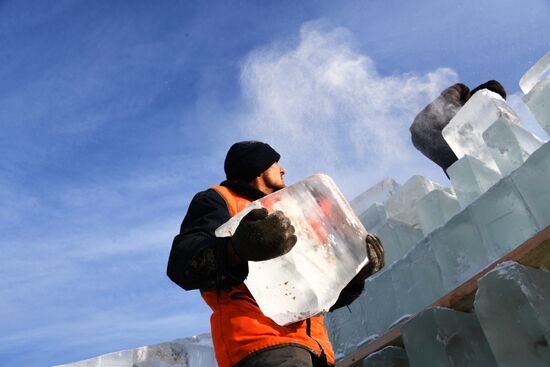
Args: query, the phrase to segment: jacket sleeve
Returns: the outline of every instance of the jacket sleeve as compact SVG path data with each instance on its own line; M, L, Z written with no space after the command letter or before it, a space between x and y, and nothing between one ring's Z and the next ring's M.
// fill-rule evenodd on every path
M212 188L195 195L191 202L187 213L182 223L179 234L174 238L167 266L167 274L170 279L185 290L215 288L219 290L242 282L248 273L246 262L237 268L229 269L226 265L226 251L229 237L221 238L216 237L214 233L216 228L230 219L229 211L224 199Z
M344 288L340 293L339 297L336 302L328 311L333 311L340 308L347 306L357 299L360 296L364 289L365 281L369 276L371 271L371 263L369 263L359 271L359 272Z

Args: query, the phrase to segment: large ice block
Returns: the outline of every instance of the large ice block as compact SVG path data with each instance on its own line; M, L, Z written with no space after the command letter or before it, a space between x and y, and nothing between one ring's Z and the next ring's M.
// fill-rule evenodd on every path
M387 218L387 214L385 209L382 204L374 203L362 213L359 217L361 222L369 232L376 232L378 228L386 222Z
M515 185L528 206L530 212L534 217L539 229L543 229L550 224L550 142L546 142L541 148L534 152L524 164L510 176Z
M400 330L411 367L497 367L496 362L478 321L475 315L444 308L432 308L424 311L405 323ZM507 334L508 338L514 334Z
M392 270L395 263L391 265L386 265L386 268L366 280L364 292L366 307L366 316L368 323L368 331L369 335L376 334L381 335L388 330L391 324L401 316L396 306L398 300L400 295L396 293L394 286L394 280L392 276Z
M263 313L282 326L327 311L336 301L340 292L368 261L365 243L366 231L346 200L330 177L322 174L317 174L258 200L216 230L216 235L220 237L232 235L240 220L253 207L264 207L270 212L280 210L288 217L296 229L297 243L289 253L271 260L248 263L249 273L244 282L254 297Z
M420 175L413 176L388 199L385 206L388 217L390 217L417 227L419 226L419 219L416 210L416 202L423 197L429 192L436 189L444 189L444 187Z
M493 259L489 256L489 252L484 244L481 232L484 228L478 228L471 215L469 207L456 215L445 224L445 226L437 229L429 236L431 248L434 253L440 268L444 288L446 293L450 292L466 280L480 271L486 266L491 263Z
M420 222L421 228L424 234L427 234L436 228L442 225L457 213L460 211L460 205L455 195L443 190L436 189L428 193L422 198L418 200L416 207Z
M547 77L536 85L528 94L523 97L523 100L533 114L536 120L545 131L546 133L550 135L550 77Z
M478 281L479 288L476 294L474 305L476 313L499 366L504 367L515 367L519 366L540 367L550 366L550 273L544 271L526 267L513 262L507 262L500 265Z
M519 85L523 92L525 94L529 93L536 84L547 75L550 71L550 50L544 56L525 73L519 81Z
M392 265L391 274L395 291L398 296L396 304L392 305L377 304L372 307L388 308L397 308L397 316L409 315L413 315L443 296L446 293L443 286L442 273L434 252L433 252L431 240L427 237L417 244L402 258Z
M460 158L467 154L472 156L478 159L494 170L498 171L498 168L482 138L482 133L499 118L507 120L513 123L519 124L520 120L516 113L509 107L501 96L486 89L484 89L474 94L442 131L443 136L455 154Z
M534 235L539 229L531 212L524 201L522 197L512 182L510 176L501 180L477 200L469 206L473 222L477 225L481 233L483 241L491 258L496 259L501 257Z
M388 346L379 351L371 354L366 358L364 360L362 366L365 367L409 367L407 355L404 349L398 347L392 346Z
M178 367L182 366L193 367L217 366L216 362L211 337L208 333L202 335L179 339L169 342L106 354L95 358L57 366L58 367L161 367Z
M542 146L543 141L533 134L520 126L503 119L498 119L482 134L483 138L489 149L502 175L506 176L523 164L533 152Z
M423 236L422 231L408 224L392 218L388 218L386 222L380 226L377 227L372 231L379 236L384 246L385 252L385 260L388 265L405 255L417 242L421 240Z
M384 204L387 200L400 186L394 179L390 177L386 177L381 181L376 184L349 202L352 208L358 216L360 215L372 205L376 203L380 204Z
M447 171L457 198L463 209L485 192L501 178L500 173L490 168L477 159L469 155L465 155L449 167Z

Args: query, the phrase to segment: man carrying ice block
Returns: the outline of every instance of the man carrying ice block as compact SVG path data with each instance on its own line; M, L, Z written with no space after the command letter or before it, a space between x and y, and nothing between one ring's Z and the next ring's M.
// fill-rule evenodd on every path
M266 261L289 253L296 243L295 229L289 219L279 210L269 214L266 209L254 209L244 217L231 237L216 237L214 233L216 229L252 202L285 187L283 176L285 171L278 163L280 156L269 144L253 141L235 143L228 151L224 166L227 179L219 185L198 193L191 202L178 234L174 239L168 263L167 273L171 280L186 290L199 289L203 298L212 309L211 330L217 362L220 367L284 366L295 367L331 366L335 364L333 352L321 314L286 326L280 326L262 313L255 300L243 282L248 274L248 261ZM383 248L376 236L367 235L366 242L369 261L341 292L332 310L348 305L358 297L363 289L365 279L383 267Z

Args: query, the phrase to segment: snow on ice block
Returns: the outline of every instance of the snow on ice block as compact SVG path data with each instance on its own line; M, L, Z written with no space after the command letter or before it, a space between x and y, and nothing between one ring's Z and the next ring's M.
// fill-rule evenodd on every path
M322 174L317 174L256 201L216 230L216 236L221 237L232 235L244 215L254 208L263 207L270 212L280 210L288 217L295 228L298 241L294 248L288 253L272 260L248 263L249 273L244 282L254 297L263 313L280 325L286 325L327 311L336 301L340 292L347 284L368 261L365 243L366 231L346 200L330 177Z
M550 224L550 142L546 142L541 148L534 152L524 164L510 176L515 185L528 206L538 225L539 229L543 229Z
M202 334L202 335L179 339L169 342L106 354L98 357L73 363L56 366L59 367L151 367L155 366L170 367L178 367L182 366L193 367L217 366L210 334Z
M518 191L509 176L501 180L477 200L469 206L473 222L478 226L482 236L483 242L488 250L490 258L496 259L501 257L516 247L535 234L539 229L529 209Z
M411 367L497 367L496 362L478 321L475 315L444 308L432 308L424 311L405 323L400 330ZM505 335L509 338L514 333Z
M530 132L524 129L519 125L511 123L504 119L498 119L482 134L483 138L489 149L502 175L506 176L523 164L533 152L542 146L543 141Z
M503 98L499 95L486 89L483 89L474 94L442 131L442 135L458 158L462 158L466 154L470 155L478 159L494 170L498 171L498 168L482 138L482 133L492 124L500 118L502 118L516 124L520 124L520 120L516 113L508 106Z
M490 168L482 162L475 158L469 155L465 155L450 166L447 170L453 188L461 207L465 208L501 179L500 173Z
M513 367L522 366L537 367L550 366L550 273L544 271L526 267L513 262L505 262L479 280L474 305L478 318L497 361L500 367Z
M407 355L404 349L398 347L392 346L388 346L377 352L369 355L368 357L364 359L362 366L365 367L409 367Z
M441 297L446 293L443 286L443 282L440 267L438 263L429 238L425 238L411 249L411 251L398 261L393 264L391 272L395 293L399 295L396 305L388 305L378 304L377 307L389 309L390 307L397 308L396 314L399 316L415 314Z
M420 225L424 234L427 234L436 228L442 225L453 216L460 211L460 205L455 195L443 190L436 189L426 194L423 198L419 199L416 206L418 215L420 220Z
M522 90L524 94L528 94L537 83L547 75L550 70L550 50L545 55L524 74L519 81L519 85Z
M444 189L444 187L431 181L423 176L416 175L413 176L388 199L385 206L388 217L396 219L414 226L419 226L419 219L416 210L416 202L428 193L436 189Z
M359 216L361 222L369 232L374 232L387 221L387 214L385 209L382 204L374 203Z
M456 215L443 226L439 228L430 234L429 239L431 248L434 253L440 268L445 293L450 292L466 280L480 271L486 266L491 263L491 259L487 250L484 245L480 229L476 227L475 223L472 218L469 207Z
M386 177L381 181L376 184L352 200L350 201L350 205L357 215L364 213L370 206L376 203L380 204L384 204L390 196L392 196L394 192L398 190L400 186L394 179L390 177Z
M550 77L547 77L536 85L528 94L523 97L523 100L533 114L537 121L546 133L550 135Z
M384 224L375 228L372 232L379 236L384 247L386 264L390 264L400 258L406 253L418 242L422 239L423 235L421 230L413 227L408 224L392 218L388 218Z

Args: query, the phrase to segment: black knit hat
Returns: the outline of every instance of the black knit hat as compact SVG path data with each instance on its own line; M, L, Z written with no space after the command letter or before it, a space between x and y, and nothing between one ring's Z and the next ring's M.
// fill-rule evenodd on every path
M262 173L274 163L279 161L280 155L268 144L256 141L242 141L232 145L227 154L224 165L224 169L228 180L240 180L248 182L251 181Z

